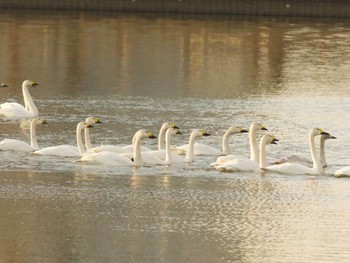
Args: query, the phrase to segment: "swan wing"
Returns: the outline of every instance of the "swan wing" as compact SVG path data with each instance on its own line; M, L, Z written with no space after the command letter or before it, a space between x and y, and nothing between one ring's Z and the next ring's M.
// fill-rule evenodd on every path
M37 115L32 113L32 112L27 111L24 106L18 103L11 103L7 102L0 105L0 115L7 117L36 117Z
M215 148L205 144L195 142L194 145L194 155L222 155L223 153L219 150ZM174 149L175 152L179 154L185 154L187 153L189 148L189 144L184 144L186 145L179 146Z
M37 150L27 143L23 141L14 139L5 139L0 142L0 149L3 150L19 151L24 152L31 152L35 150Z
M76 146L66 145L61 145L57 146L54 146L43 148L34 152L35 154L42 155L48 155L64 157L75 157L79 156L79 151L77 147Z
M99 152L108 151L112 152L119 153L119 154L127 152L123 147L112 145L103 145L101 146L95 147L90 150L93 152Z
M275 172L280 173L292 175L307 174L318 174L317 170L309 167L307 167L298 163L284 163L282 164L269 166L262 169Z
M248 159L233 159L233 160L225 162L216 166L215 168L218 170L223 171L234 171L232 172L241 171L258 171L259 169L259 165L255 162Z
M297 163L301 164L305 166L312 166L313 162L312 162L311 158L309 158L305 156L297 154L293 154L295 155L287 156L273 163L278 164L280 164L288 162L291 163Z
M130 158L128 158L118 153L105 151L106 152L102 152L87 154L83 155L77 162L82 162L94 164L100 164L108 166L129 166L133 165L133 163Z
M232 154L224 156L222 156L218 157L215 162L211 163L211 166L215 166L214 167L221 164L225 162L231 161L237 159L245 160L249 160L249 158L248 157Z

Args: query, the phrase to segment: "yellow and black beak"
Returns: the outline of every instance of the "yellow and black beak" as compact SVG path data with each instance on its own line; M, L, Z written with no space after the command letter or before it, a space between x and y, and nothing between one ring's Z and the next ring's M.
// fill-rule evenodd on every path
M240 131L240 133L245 133L250 132L248 130L241 128Z
M202 135L205 136L210 136L210 134L205 131L202 131Z
M95 117L94 119L94 123L103 123L98 119L100 118Z
M154 133L150 132L147 132L148 138L151 139L156 139L157 137L152 134Z
M182 134L182 133L177 127L175 130L175 134L176 134L179 135L177 134Z
M48 123L45 119L44 121L43 119L42 124L48 124Z
M85 128L92 128L95 127L87 123L85 123Z
M38 86L39 84L38 83L33 81L32 83L31 81L31 86L34 87Z
M278 140L279 141L277 138L273 138L272 142L270 143L273 144L277 144Z
M8 85L4 83L0 83L0 86L3 87L8 87Z
M179 127L172 123L171 125L170 123L171 128L178 129L179 129Z
M261 124L260 125L260 130L269 130L266 128Z
M319 134L324 135L331 135L329 133L322 130L321 129L321 133Z

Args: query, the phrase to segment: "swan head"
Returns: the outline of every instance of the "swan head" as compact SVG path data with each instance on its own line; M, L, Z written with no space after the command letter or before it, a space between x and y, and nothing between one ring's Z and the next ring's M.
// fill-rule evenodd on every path
M252 123L250 127L250 131L266 130L267 130L269 129L265 128L263 124L259 123Z
M274 135L268 133L264 135L261 139L262 142L266 144L277 144L278 140L279 141Z
M165 122L165 124L164 122L161 128L162 129L166 129L173 128L178 129L180 128L173 123L169 122Z
M246 133L249 131L241 127L237 126L230 126L228 130L228 131L230 134L241 133Z
M85 120L85 124L86 123L90 125L97 123L103 123L98 119L100 118L94 117L89 117Z
M330 135L330 134L326 132L321 129L316 127L316 128L311 129L310 134L312 136L323 135L327 136L325 135Z
M192 131L191 135L196 137L203 136L209 136L211 135L204 130L200 129L196 129Z
M134 136L134 138L138 137L141 138L145 138L154 139L158 137L154 136L152 132L142 129L142 130L137 131ZM134 139L133 140L134 142Z
M30 80L25 80L22 85L28 87L35 87L39 85L37 82Z
M4 83L0 83L0 87L8 87L8 85Z

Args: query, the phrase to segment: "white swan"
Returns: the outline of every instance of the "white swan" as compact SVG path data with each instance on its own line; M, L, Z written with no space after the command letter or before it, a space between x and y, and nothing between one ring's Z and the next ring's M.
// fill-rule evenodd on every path
M86 152L85 151L82 140L82 138L81 134L83 129L87 128L91 128L92 126L88 124L83 122L79 122L76 129L76 134L77 146L68 145L64 145L54 146L43 148L34 152L35 154L42 155L48 155L66 157L76 157L81 155Z
M299 174L320 175L324 174L324 169L318 156L317 155L315 147L315 137L319 135L326 134L328 134L321 129L319 128L314 128L310 130L309 137L309 144L311 153L311 157L313 161L313 167L309 167L296 163L289 163L289 162L277 165L273 165L262 168L267 171L271 171L286 174L294 175Z
M293 163L297 163L301 164L305 166L311 166L313 165L312 158L297 154L292 155L284 158L274 163L275 164L281 164L287 162ZM336 137L332 136L333 135L326 133L328 134L322 134L320 137L320 147L319 156L321 163L323 167L327 167L327 163L325 153L325 141L331 139L336 139Z
M95 164L100 164L108 166L141 166L143 163L141 152L141 147L140 149L142 139L147 138L153 139L156 138L151 132L144 130L139 130L134 134L133 138L134 146L134 150L132 159L117 153L108 151L104 151L95 153L88 153L84 155L78 160L76 162L90 163Z
M84 130L85 146L87 151L89 151L93 148L92 145L90 135L90 130L89 128L85 128ZM89 124L90 126L94 124L98 124L103 123L98 119L100 118L94 117L88 117L85 121L85 123Z
M229 140L231 136L232 135L236 133L244 133L249 131L237 126L230 126L226 131L224 135L223 134L222 145L222 151L211 146L201 143L195 143L194 146L194 155L227 155L231 153L231 150L229 144ZM181 154L186 154L188 150L189 146L189 144L184 144L186 145L179 146L174 149L176 153Z
M29 144L21 140L11 139L5 139L0 142L0 150L10 150L14 151L31 152L36 150L39 148L38 146L36 134L36 125L41 124L46 124L46 121L40 118L33 118L30 124L30 131L31 143Z
M133 148L133 144L129 145L122 146L112 145L103 145L94 147L90 147L86 149L90 152L96 152L109 151L121 154L124 153L128 153L132 154L134 150ZM160 150L165 149L164 145L165 137L165 133L168 128L178 128L177 126L172 123L168 122L164 122L161 127L158 138L158 149ZM140 149L141 149L142 152L147 151L153 151L147 147L141 145Z
M214 166L217 170L222 171L228 171L232 172L243 171L249 171L247 172L255 171L255 172L260 170L260 167L265 167L267 163L266 156L266 145L269 144L275 144L278 140L274 135L267 133L261 138L260 143L260 154L259 159L260 165L259 163L249 159L245 158L238 158L229 160L225 162L220 163Z
M178 128L168 128L165 134L165 138L166 142L165 150L161 150L147 151L141 152L143 163L157 165L165 164L166 165L171 164L174 162L185 162L184 158L173 152L172 153L171 146L171 139L172 135L178 134L182 134L179 130ZM125 153L121 155L128 157L128 158L132 157L132 153Z
M249 133L250 153L250 160L254 161L259 164L259 150L258 143L256 137L256 132L260 130L267 130L267 128L265 128L263 124L259 123L252 123L250 126ZM225 162L234 159L249 159L246 157L233 154L228 154L230 155L222 156L218 157L216 161L210 165L215 166L223 162Z
M37 117L38 115L38 110L34 103L32 98L29 92L29 88L38 86L38 83L35 82L30 80L25 80L22 85L22 90L25 107L18 103L13 103L7 102L0 105L0 115L7 117L17 118L28 117L32 118L33 117Z

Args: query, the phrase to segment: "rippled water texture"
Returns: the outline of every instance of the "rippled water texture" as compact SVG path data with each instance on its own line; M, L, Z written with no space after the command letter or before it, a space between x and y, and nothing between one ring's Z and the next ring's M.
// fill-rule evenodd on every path
M49 123L36 128L40 147L64 144L75 144L76 123L91 115L98 116L103 122L90 130L93 143L129 144L133 133L143 127L157 134L162 122L171 121L180 127L184 134L173 139L175 145L186 143L192 128L205 128L212 135L198 140L219 148L223 132L232 124L248 127L254 121L262 123L280 139L279 144L266 147L270 160L296 153L308 154L308 130L317 125L338 138L326 143L327 167L325 176L289 176L271 173L222 173L211 168L210 163L216 159L212 156L197 156L193 164L134 168L106 167L73 163L76 158L61 158L0 151L0 262L348 262L350 237L350 182L348 177L336 178L333 171L350 163L349 139L350 25L349 20L292 18L208 16L183 16L110 13L39 12L27 11L0 11L0 81L11 85L0 90L1 101L23 101L20 87L23 80L30 78L41 84L31 92L41 115ZM2 118L0 124L0 138L16 138L29 141L29 121ZM235 135L230 142L234 153L248 155L247 135ZM155 149L157 142L149 140L143 144Z

